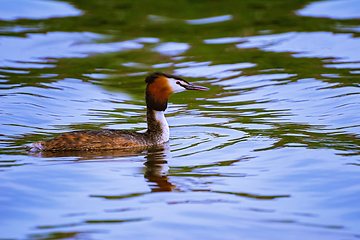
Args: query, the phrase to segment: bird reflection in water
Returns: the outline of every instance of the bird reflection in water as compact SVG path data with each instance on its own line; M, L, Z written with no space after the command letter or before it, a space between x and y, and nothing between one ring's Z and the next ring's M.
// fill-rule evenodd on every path
M110 160L118 158L134 157L139 156L145 156L146 161L145 163L144 176L148 181L152 192L160 192L177 191L175 185L171 184L167 175L169 167L168 168L167 159L169 158L170 148L169 142L163 144L149 147L142 147L125 149L107 150L85 151L47 151L30 153L32 156L44 158L70 158L70 161L76 162L81 161L92 160L99 161ZM69 159L52 159L52 161L61 160L65 160L69 161Z
M162 149L154 149L155 151L149 149L147 156L146 155L147 160L145 163L146 169L145 167L145 172L144 176L150 183L150 187L153 192L165 192L172 191L176 190L174 185L169 182L168 173L169 168L167 162L167 156L170 152L169 143L167 143L162 146Z

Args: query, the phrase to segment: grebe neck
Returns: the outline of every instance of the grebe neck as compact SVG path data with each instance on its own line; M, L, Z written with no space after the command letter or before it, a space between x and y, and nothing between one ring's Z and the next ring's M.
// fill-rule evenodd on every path
M147 111L147 121L148 129L146 133L157 143L163 143L168 141L170 133L169 132L169 128L168 124L164 115L164 111L159 111L155 110L148 106Z

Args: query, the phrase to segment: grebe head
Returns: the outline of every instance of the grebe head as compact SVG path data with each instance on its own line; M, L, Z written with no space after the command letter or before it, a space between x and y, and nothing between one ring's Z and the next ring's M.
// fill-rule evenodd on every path
M146 93L146 99L147 105L155 110L159 111L163 111L167 108L167 104L170 94L175 93L181 92L187 90L197 90L204 91L209 90L208 88L191 84L185 80L180 77L173 75L160 72L155 72L148 75L145 80L147 84Z

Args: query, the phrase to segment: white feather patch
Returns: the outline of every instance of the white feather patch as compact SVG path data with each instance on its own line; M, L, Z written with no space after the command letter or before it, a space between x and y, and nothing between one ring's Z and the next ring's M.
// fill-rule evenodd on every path
M164 112L162 111L155 111L155 119L160 123L162 131L162 134L159 140L160 143L163 143L169 141L169 139L170 133L168 124L164 115Z
M43 149L42 143L40 142L34 142L36 143L32 143L25 145L25 147L28 151L35 152L42 151Z
M176 93L181 92L186 90L185 88L176 83L176 82L181 81L181 80L170 78L168 78L168 82L170 87L171 87L173 93Z

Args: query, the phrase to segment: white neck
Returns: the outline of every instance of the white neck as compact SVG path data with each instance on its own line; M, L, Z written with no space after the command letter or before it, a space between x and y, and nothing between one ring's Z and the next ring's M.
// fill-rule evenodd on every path
M164 115L164 112L162 111L155 111L154 109L155 117L156 121L159 123L162 130L162 134L159 139L160 142L165 142L169 141L169 139L170 133L168 124Z

